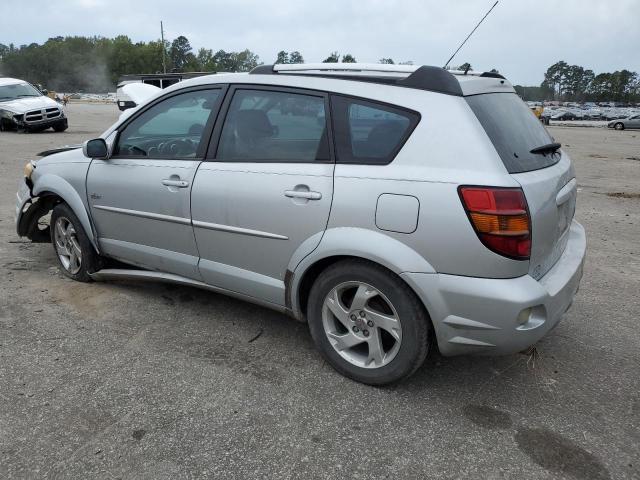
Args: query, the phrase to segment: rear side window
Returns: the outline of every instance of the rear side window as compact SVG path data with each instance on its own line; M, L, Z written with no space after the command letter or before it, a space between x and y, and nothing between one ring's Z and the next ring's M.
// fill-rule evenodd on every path
M531 149L555 142L551 136L525 103L514 93L491 93L465 97L468 103L483 127L497 151L509 173L520 173L545 168L559 162L560 155L549 153L531 153Z
M325 97L277 91L240 89L236 91L230 104L221 135L217 155L218 161L257 162L271 162L275 163L288 162L300 163L330 160L330 155L326 124L325 107Z
M340 96L332 96L332 111L334 120L337 155L337 161L341 163L372 164L387 164L392 161L415 127L419 120L419 115L414 112L391 106Z

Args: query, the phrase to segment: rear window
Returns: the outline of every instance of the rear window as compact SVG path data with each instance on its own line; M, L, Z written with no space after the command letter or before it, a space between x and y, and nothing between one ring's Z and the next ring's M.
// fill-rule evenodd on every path
M391 162L409 136L419 120L418 114L398 107L339 96L333 96L332 100L338 163L374 164L387 164Z
M509 173L520 173L545 168L557 163L560 159L560 155L549 153L531 153L531 149L555 142L551 136L525 103L514 93L492 93L465 97L468 103L483 127L496 149Z

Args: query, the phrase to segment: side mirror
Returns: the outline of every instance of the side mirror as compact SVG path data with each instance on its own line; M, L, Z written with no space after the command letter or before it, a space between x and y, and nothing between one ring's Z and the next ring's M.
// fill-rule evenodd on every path
M106 160L108 157L108 148L105 140L101 138L89 140L83 143L83 152L84 156L88 158Z

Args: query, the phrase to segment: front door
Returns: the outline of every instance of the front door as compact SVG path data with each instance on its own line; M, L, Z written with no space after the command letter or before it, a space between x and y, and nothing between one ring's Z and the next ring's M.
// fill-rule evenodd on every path
M326 94L288 89L251 87L235 87L225 102L227 113L223 124L216 128L221 131L215 159L203 162L196 175L192 195L192 215L195 234L201 257L199 268L204 282L280 305L285 305L284 281L288 265L293 256L301 260L317 246L326 227L332 198L334 165L330 151L327 121L328 103Z
M106 255L141 267L199 279L197 265L199 256L191 224L190 198L191 188L198 167L204 157L211 130L221 99L221 89L200 89L175 92L164 97L136 115L120 129L109 160L92 160L87 179L87 195L100 247Z

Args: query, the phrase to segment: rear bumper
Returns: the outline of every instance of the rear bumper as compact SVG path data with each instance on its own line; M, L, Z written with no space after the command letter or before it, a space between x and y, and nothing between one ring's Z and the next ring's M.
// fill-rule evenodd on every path
M528 275L510 279L492 279L436 274L406 273L401 274L420 296L428 309L433 323L440 351L443 355L474 354L497 355L519 352L534 344L556 326L571 305L580 283L586 251L586 237L584 229L579 223L573 221L570 229L568 242L564 252L555 265L539 281Z

